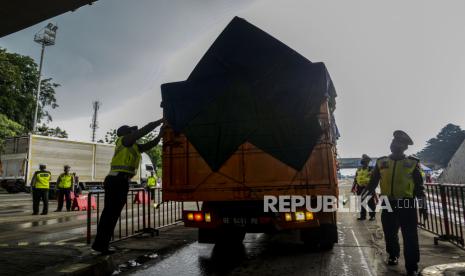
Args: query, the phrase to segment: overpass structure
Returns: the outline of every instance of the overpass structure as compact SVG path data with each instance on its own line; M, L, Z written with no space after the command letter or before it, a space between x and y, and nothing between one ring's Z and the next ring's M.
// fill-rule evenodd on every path
M16 32L36 24L40 22L67 12L75 10L85 5L89 5L98 0L20 0L14 0L12 1L2 1L0 11L0 37Z
M342 169L358 168L360 166L361 158L339 158L338 160L339 168ZM374 166L377 158L376 157L372 157L372 161L370 162L370 166Z

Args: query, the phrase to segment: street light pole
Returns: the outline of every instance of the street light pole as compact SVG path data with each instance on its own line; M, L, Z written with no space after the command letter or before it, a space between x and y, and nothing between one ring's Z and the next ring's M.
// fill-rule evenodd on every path
M36 98L36 105L34 114L33 129L33 133L35 133L37 128L37 121L39 104L41 88L41 74L42 70L43 62L45 47L45 43L42 43L41 52L39 69L38 78L38 82Z
M41 52L39 68L38 77L38 81L36 99L36 105L34 114L33 129L33 133L35 133L37 129L38 116L40 97L41 88L42 74L43 62L45 50L45 46L50 46L55 44L56 34L58 27L52 23L48 23L48 24L37 33L36 33L33 40L41 45Z

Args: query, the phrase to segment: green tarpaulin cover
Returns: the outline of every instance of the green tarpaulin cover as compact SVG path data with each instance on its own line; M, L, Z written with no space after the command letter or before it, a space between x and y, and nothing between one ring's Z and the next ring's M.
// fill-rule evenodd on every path
M241 18L235 17L219 36L197 65L186 81L162 84L162 106L164 110L164 117L175 131L184 133L194 147L213 170L217 171L222 165L238 148L242 144L247 141L293 168L299 171L308 159L322 132L317 116L321 103L328 97L332 106L336 93L327 69L323 63L313 63L276 39Z

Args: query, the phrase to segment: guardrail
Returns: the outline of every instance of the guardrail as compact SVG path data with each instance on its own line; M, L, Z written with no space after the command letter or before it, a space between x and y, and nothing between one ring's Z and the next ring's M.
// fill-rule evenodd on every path
M150 192L143 188L130 188L127 197L127 202L121 213L113 234L112 242L123 240L140 234L149 233L152 235L158 234L158 229L175 224L182 220L182 213L184 206L183 202L175 202L171 201L167 202L162 202L162 188L151 189ZM92 191L88 193L86 211L87 209L87 243L90 244L96 233L97 226L102 212L105 193L104 191Z
M434 242L436 245L440 241L449 241L465 250L464 240L465 204L465 184L453 184L427 183L425 186L426 199L428 208L428 218L426 220L419 215L418 223L419 227L438 236L434 238Z

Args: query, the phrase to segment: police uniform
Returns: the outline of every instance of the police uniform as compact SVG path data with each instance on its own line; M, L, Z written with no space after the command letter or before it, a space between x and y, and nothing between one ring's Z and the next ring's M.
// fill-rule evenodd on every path
M70 194L72 189L73 183L73 177L74 176L69 173L63 173L58 177L57 184L57 198L58 204L56 212L57 211L61 211L63 207L64 199L65 197L66 201L66 207L67 211L71 211L71 199Z
M419 159L411 156L396 156L392 155L379 158L373 171L368 190L373 192L379 183L381 191L381 196L386 196L392 208L392 213L383 208L381 219L385 238L386 250L389 255L389 260L390 264L397 264L397 260L400 254L400 250L398 234L399 228L401 229L404 245L404 249L405 267L408 273L412 273L418 270L418 263L420 259L419 246L417 228L417 207L415 201L415 197L424 200L424 190L422 177L419 164ZM402 143L405 145L412 145L413 143L406 133L402 131L395 131L393 143Z
M43 203L42 215L48 214L48 205L49 193L51 173L45 170L39 170L34 173L31 185L32 186L33 204L33 215L37 215L39 212L39 206L41 199Z
M369 184L372 171L370 167L365 168L361 167L357 169L354 181L354 185L358 186L357 187L357 195L361 196L368 184ZM374 197L372 197L368 202L368 207L372 210L369 212L370 218L374 218L376 214L375 210L376 206ZM359 220L364 220L366 217L367 211L365 207L361 205L360 216Z
M155 188L157 180L158 179L154 176L149 176L147 179L147 186L150 190L151 189Z
M150 192L151 194L151 198L154 199L155 195L155 190L154 190L156 186L157 180L156 176L154 174L152 177L152 175L147 178L147 188Z
M104 181L105 196L104 201L104 206L97 229L97 234L92 249L103 252L107 250L115 227L121 212L127 200L127 196L129 188L129 180L135 175L141 159L141 154L139 150L139 146L136 143L129 147L124 146L122 141L123 137L119 137L116 142L115 152L111 162L111 169L109 174Z

